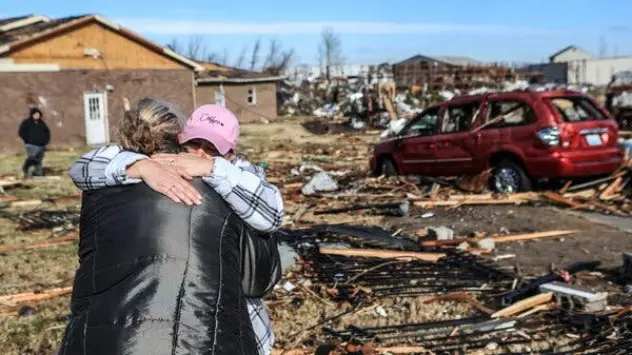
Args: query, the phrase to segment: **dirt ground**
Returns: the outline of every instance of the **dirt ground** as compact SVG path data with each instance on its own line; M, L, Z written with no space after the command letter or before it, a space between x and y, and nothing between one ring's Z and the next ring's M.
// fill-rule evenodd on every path
M621 251L632 250L632 239L629 233L618 229L594 223L565 211L546 206L481 206L450 209L415 210L408 218L383 217L358 214L346 214L330 216L314 216L308 213L303 218L303 222L376 225L411 234L428 226L446 226L454 229L458 235L467 235L473 232L484 232L490 234L502 234L565 229L580 230L578 234L556 239L504 244L499 247L495 254L515 254L522 271L534 275L547 272L551 264L562 266L574 261L599 259L608 267L621 265ZM288 169L299 166L303 161L334 166L340 163L333 155L342 151L347 157L341 168L355 170L361 174L367 171L368 143L377 140L376 135L356 135L312 134L299 124L300 119L272 124L244 125L242 129L241 149L255 161L271 162L271 179L293 179ZM71 286L77 262L76 244L66 244L44 249L26 250L0 254L0 296L29 291L43 290L58 287ZM69 296L31 305L34 313L24 316L0 316L0 353L8 355L29 354L52 354L59 344L67 320ZM272 299L268 301L279 345L290 347L303 341L307 335L297 331L316 324L326 318L342 311L339 307L312 296L301 304L279 302ZM335 327L351 323L369 325L446 319L471 315L473 310L461 305L451 304L421 305L418 299L392 301L402 305L389 308L389 318L385 319L369 308L351 317L343 317L328 325ZM45 196L70 196L79 192L64 174L71 164L86 149L50 151L44 160L50 174L61 175L62 180L45 182L7 189L8 194L24 199L41 198ZM52 231L21 232L15 223L0 217L0 246L44 240L52 236ZM0 154L0 175L15 175L19 170L23 157L21 153ZM286 202L288 225L308 206L313 209L319 206L297 199ZM55 204L46 203L35 208L79 211L79 200ZM419 216L428 211L435 213L433 217L424 219ZM17 212L21 209L9 208L4 211ZM301 155L295 153L300 150L308 152Z
M428 211L434 213L434 217L426 219L415 217L405 219L397 218L389 218L387 224L394 229L404 228L405 232L413 233L417 230L430 226L445 226L453 229L457 235L466 236L479 232L495 235L529 233L553 230L577 230L578 233L558 238L513 243L499 244L494 254L515 254L518 265L523 273L530 275L537 275L547 272L552 264L555 267L563 267L574 262L594 260L601 261L604 268L612 268L622 265L622 252L632 250L632 234L612 226L595 223L569 211L547 206L477 206L475 207L463 207L455 210L433 209Z

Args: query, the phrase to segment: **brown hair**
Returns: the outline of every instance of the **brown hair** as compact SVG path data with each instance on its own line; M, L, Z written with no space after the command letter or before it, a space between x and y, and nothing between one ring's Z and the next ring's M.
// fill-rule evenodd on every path
M179 152L178 134L182 132L186 119L177 107L165 101L153 98L143 98L132 108L126 111L123 118L119 123L118 136L119 142L123 148L135 151L143 154L150 155L160 152Z

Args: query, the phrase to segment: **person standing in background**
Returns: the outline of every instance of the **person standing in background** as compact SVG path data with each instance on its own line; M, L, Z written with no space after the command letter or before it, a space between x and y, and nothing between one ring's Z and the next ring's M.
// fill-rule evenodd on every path
M42 118L42 112L36 108L31 108L29 112L29 117L22 121L19 130L19 135L25 145L27 156L22 168L24 177L28 177L30 167L35 166L33 176L42 176L43 174L42 162L46 147L50 141L50 131L46 124Z

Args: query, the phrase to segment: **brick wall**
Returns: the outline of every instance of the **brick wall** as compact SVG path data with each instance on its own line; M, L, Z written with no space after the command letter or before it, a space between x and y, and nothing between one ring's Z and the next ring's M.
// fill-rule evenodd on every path
M70 70L61 72L9 73L0 73L0 149L21 149L22 144L17 135L18 128L21 121L25 117L30 106L38 106L43 112L44 118L51 130L52 145L85 145L86 139L83 97L84 92L97 91L106 91L106 85L112 85L112 91L107 91L109 127L111 140L115 140L117 123L123 112L123 97L127 97L132 104L144 96L152 96L164 99L177 105L188 115L193 109L193 73L188 70Z
M276 83L254 83L252 84L223 84L225 95L226 107L235 113L242 123L260 122L264 119L273 120L277 118L277 110ZM197 104L215 104L215 92L220 90L219 84L200 84L197 88ZM254 89L256 93L256 104L248 104L248 90Z

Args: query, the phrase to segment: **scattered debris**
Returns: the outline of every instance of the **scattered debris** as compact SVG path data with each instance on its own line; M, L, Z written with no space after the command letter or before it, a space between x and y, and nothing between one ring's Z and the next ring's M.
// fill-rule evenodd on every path
M477 240L476 245L478 249L481 249L486 251L489 252L493 251L495 248L495 239L493 238L485 238L483 239Z
M567 285L559 282L552 282L540 286L539 288L541 293L552 293L557 303L562 306L567 308L572 311L580 310L581 311L594 313L604 311L608 304L607 300L608 296L608 292L600 292L596 293L580 287Z
M304 185L301 191L303 195L312 195L317 193L326 192L336 191L338 189L338 185L334 179L330 175L325 172L320 172L313 176L311 180L308 183Z
M441 227L432 227L428 229L428 237L433 240L442 241L454 240L454 235L455 234L453 230L449 228L444 226L439 226Z

